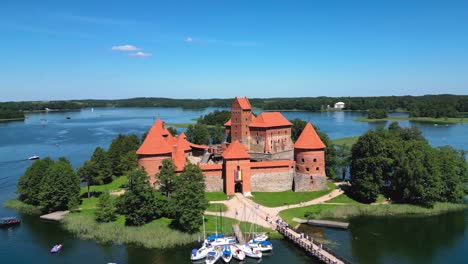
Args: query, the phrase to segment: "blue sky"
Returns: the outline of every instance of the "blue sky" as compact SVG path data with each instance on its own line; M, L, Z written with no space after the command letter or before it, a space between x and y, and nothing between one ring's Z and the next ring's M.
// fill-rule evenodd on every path
M468 1L333 1L245 1L203 0L181 1L97 1L5 0L0 7L0 101L101 98L124 98L145 96L181 98L223 98L236 96L263 97L335 96L414 95L445 93L468 94Z

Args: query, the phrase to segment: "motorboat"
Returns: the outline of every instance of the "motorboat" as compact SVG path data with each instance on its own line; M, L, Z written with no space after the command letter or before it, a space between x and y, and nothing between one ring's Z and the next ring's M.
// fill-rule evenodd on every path
M268 252L273 250L273 247L269 240L257 243L248 243L249 246L262 252Z
M200 260L206 258L208 252L212 251L213 247L209 243L205 243L200 249L193 249L191 253L191 260L194 261Z
M217 247L208 252L206 258L205 263L208 264L213 264L215 263L221 258L222 252L220 247Z
M269 239L268 235L265 233L258 233L260 234L256 234L253 238L253 239L248 242L250 243L254 243L266 241Z
M17 218L13 217L7 217L5 218L0 218L0 227L5 227L20 224L21 222L21 220Z
M262 258L262 253L260 250L256 249L255 249L251 247L247 244L245 245L237 245L238 248L242 250L245 254L246 256L251 258L258 259Z
M38 155L35 155L28 158L30 160L36 160L40 158Z
M60 252L62 248L62 244L56 244L58 245L54 245L54 246L50 251L50 253L56 253Z
M239 248L235 245L230 245L230 249L232 253L233 258L237 259L235 260L243 261L246 257L245 253Z
M230 249L229 245L225 245L222 253L222 258L225 263L229 263L232 259L233 255L231 250Z

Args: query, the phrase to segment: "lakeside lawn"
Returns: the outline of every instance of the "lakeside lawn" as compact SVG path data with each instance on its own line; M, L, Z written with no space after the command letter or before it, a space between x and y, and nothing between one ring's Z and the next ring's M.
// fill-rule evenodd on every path
M388 116L390 117L379 119L370 119L365 117L361 117L354 120L356 121L363 122L370 122L397 121L406 120L416 122L432 123L437 124L451 124L464 123L468 123L468 118L441 118L419 117L397 116Z
M326 195L336 188L333 182L327 182L328 189L319 191L307 192L295 192L291 190L286 191L282 192L252 192L253 197L251 198L254 202L267 207L276 207L286 205L297 204L301 202L306 202L317 198Z
M211 212L225 212L229 209L228 208L225 204L217 203L210 203L207 208L206 211Z
M126 185L128 180L127 176L119 176L121 177L116 177L113 181L107 184L99 185L94 185L90 186L90 193L102 193L106 191L109 192L117 192L123 189L123 185L124 187ZM80 192L80 196L84 196L87 192L88 191L87 186L82 186Z
M332 140L333 144L339 146L345 146L352 147L357 141L359 137L357 136L355 137L350 137L340 138Z
M225 201L229 199L229 197L223 192L205 192L205 198L209 201Z

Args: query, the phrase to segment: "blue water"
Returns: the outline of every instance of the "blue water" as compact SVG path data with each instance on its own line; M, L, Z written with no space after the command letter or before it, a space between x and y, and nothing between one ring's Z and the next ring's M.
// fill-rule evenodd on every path
M96 146L108 147L112 139L119 133L135 133L139 136L150 128L155 119L159 117L168 123L190 123L194 119L213 110L185 110L174 108L97 108L65 113L28 113L26 121L0 123L0 203L15 196L16 183L18 178L31 163L27 158L33 155L68 158L75 167L79 166L89 157ZM414 221L403 219L383 221L364 218L353 224L349 231L319 229L338 253L357 263L445 263L448 256L455 263L461 263L465 258L464 254L468 246L468 216L464 212L448 216L433 217L428 220ZM62 230L59 224L43 222L34 217L21 216L24 222L18 227L7 229L0 229L0 263L105 263L109 262L126 263L189 263L188 255L193 245L164 251L143 249L134 246L114 245L100 245L94 242L77 239L67 232ZM365 123L353 121L358 117L362 117L365 113L351 112L283 112L287 119L300 118L311 122L333 138L339 138L360 135L369 129L384 125L387 123ZM433 146L451 145L457 148L468 150L468 124L442 125L412 123L420 128L427 139ZM274 241L275 251L274 255L265 257L262 263L310 263L311 259L285 241ZM429 233L435 229L440 236L444 235L444 240L422 238L418 226ZM57 242L65 244L63 252L56 256L51 256L47 251ZM14 211L1 207L0 216L15 215ZM404 230L395 227L392 232L381 232L389 226L405 226ZM402 121L401 126L411 126L410 122ZM430 254L424 252L430 249Z

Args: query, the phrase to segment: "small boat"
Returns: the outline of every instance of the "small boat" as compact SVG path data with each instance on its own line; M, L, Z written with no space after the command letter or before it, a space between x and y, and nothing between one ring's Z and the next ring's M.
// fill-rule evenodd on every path
M194 261L200 260L206 258L207 254L213 249L211 245L212 244L206 243L199 249L193 249L191 255L191 260Z
M230 245L230 249L232 253L233 258L234 258L240 261L243 261L246 257L245 253L235 245Z
M266 241L269 239L268 235L266 233L260 233L256 235L255 235L253 239L248 242L250 243L254 243Z
M225 263L229 263L232 259L233 256L229 246L225 244L224 249L222 253L222 258Z
M262 241L264 242L254 243L248 243L248 245L254 249L256 249L262 252L266 252L274 250L272 244L268 241Z
M71 119L71 117L67 116L66 119Z
M262 258L262 253L260 250L256 249L255 249L251 247L247 244L248 245L237 245L237 247L243 251L247 257L254 258L254 259L258 259Z
M60 252L62 248L62 244L57 244L59 245L55 245L50 251L50 253L56 253Z
M208 252L207 254L205 263L208 264L213 264L217 262L221 257L221 248L216 248L213 250Z
M7 217L5 218L0 218L0 227L5 227L20 224L21 222L21 220L17 218L13 217Z
M40 158L38 155L35 155L28 158L30 160L36 160Z

